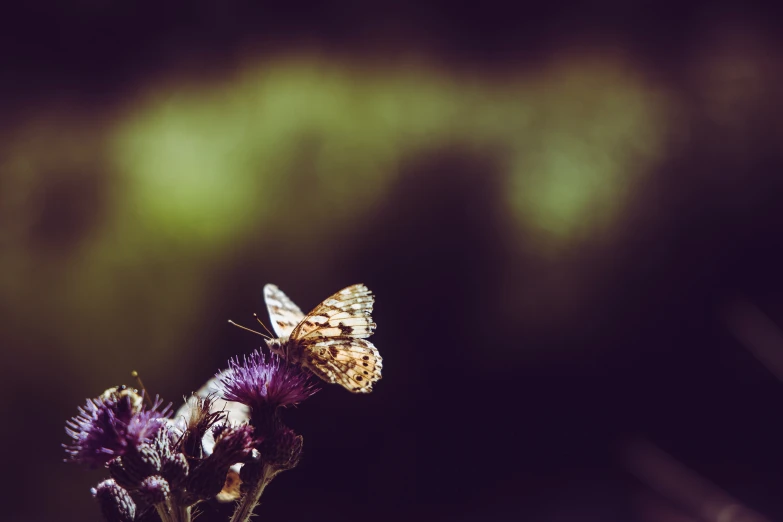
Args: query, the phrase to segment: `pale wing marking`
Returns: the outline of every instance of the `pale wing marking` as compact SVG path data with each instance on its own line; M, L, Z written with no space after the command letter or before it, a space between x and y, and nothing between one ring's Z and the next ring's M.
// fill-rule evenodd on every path
M303 339L309 337L349 337L363 339L369 337L375 331L376 325L371 318L374 302L374 297L369 289L360 283L348 287L334 294L325 300L309 313L294 330L291 334L291 339Z
M284 293L276 286L268 283L264 288L264 297L272 325L272 327L277 335L282 338L288 338L305 317L297 305Z

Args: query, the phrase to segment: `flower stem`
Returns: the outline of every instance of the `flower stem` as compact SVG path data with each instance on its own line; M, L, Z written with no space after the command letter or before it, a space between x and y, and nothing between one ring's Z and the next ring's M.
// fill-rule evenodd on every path
M157 511L162 522L174 522L169 509L167 503L162 502L154 505Z
M155 505L162 522L191 522L191 508L188 506L182 506L172 500L169 500Z
M242 498L237 508L232 517L230 522L248 522L266 486L272 478L272 471L270 467L265 465L261 477L247 492Z
M191 507L189 506L176 505L173 509L174 514L174 518L176 522L191 522Z

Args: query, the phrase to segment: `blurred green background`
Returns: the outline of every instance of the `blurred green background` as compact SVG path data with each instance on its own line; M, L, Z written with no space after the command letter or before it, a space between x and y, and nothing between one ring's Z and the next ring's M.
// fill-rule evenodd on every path
M716 381L693 383L724 331L710 319L716 307L738 293L779 307L781 119L781 46L760 12L750 16L699 4L681 6L677 23L669 23L664 6L635 11L606 4L579 24L581 6L527 13L493 4L476 13L447 4L421 9L407 3L390 18L365 6L295 7L197 3L183 11L86 2L67 7L17 7L8 23L0 132L0 319L4 375L0 400L6 452L3 520L85 520L99 516L87 490L102 477L61 463L64 422L85 398L124 381L137 369L152 392L174 400L198 387L231 356L255 349L257 340L227 326L227 318L248 324L254 311L265 317L260 291L266 282L278 284L305 310L346 285L364 282L378 294L375 341L386 361L384 377L371 397L352 397L329 388L295 412L292 424L305 436L307 461L272 487L260 516L290 520L344 518L346 508L383 520L402 517L555 520L628 520L645 515L629 503L628 482L610 454L622 433L669 428L663 438L687 432L675 410L690 386L722 389L723 378L776 390L774 380L750 363L746 375L715 354ZM771 483L739 448L749 468L732 474L759 506L783 514L780 505L759 493ZM660 397L661 370L690 361L669 399ZM230 508L210 505L203 520L219 520ZM487 456L496 439L507 441L506 455ZM766 415L750 416L754 430L768 429ZM694 339L704 340L703 352L684 356ZM292 506L301 494L314 500Z

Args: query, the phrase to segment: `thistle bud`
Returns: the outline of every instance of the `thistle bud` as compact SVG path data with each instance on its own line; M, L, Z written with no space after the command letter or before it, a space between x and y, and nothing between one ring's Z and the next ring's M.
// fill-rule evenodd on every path
M236 463L243 462L251 453L256 442L253 436L254 428L249 425L245 425L234 427L223 424L215 427L213 432L215 436L215 444L211 458L228 467Z
M125 469L133 479L138 481L139 483L145 478L159 473L161 466L161 459L158 453L152 445L144 443L131 448L123 457L122 462Z
M141 479L137 477L135 477L124 468L122 460L122 457L116 457L109 462L107 467L112 478L122 487L128 490L136 489L139 486Z
M189 466L187 460L183 454L179 453L175 453L162 461L161 471L161 475L166 478L173 487L177 487L184 482L189 472Z
M190 472L186 480L186 487L189 495L194 500L207 500L216 496L222 489L225 482L228 467L217 466L218 463L212 459L207 458Z
M97 487L92 490L93 495L99 503L102 514L106 522L134 522L136 511L136 506L129 493L121 487L111 478L100 483Z
M302 454L303 440L302 436L295 434L292 429L282 428L273 436L264 440L260 446L260 450L263 462L278 471L282 471L292 469L298 464Z
M242 466L240 470L240 478L242 482L241 489L245 491L249 485L253 485L258 483L262 479L264 471L264 465L259 451L254 449L248 459Z
M191 470L187 480L187 491L197 499L204 500L212 498L219 494L223 488L231 465L244 461L253 450L254 440L252 436L253 430L251 426L246 425L237 427L224 426L217 429L217 435L214 450L211 455L200 462L198 466Z
M168 482L161 476L156 475L145 478L137 490L141 498L148 503L153 505L163 503L170 495L170 487Z

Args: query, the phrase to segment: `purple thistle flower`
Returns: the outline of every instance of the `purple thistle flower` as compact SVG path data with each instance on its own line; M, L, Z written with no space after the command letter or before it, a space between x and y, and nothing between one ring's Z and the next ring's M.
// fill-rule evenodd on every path
M309 375L305 373L296 366L283 361L275 353L267 356L255 350L240 363L238 358L229 360L229 368L216 376L220 387L223 400L238 402L252 408L255 412L282 407L294 406L316 393L318 389L310 379Z
M78 408L79 414L66 422L66 432L75 442L63 445L68 455L67 460L94 467L106 464L115 457L124 455L132 448L136 448L142 444L150 443L165 424L170 405L159 411L162 401L157 400L151 409L146 409L139 404L133 406L127 399L127 395L106 392L100 397L87 400L85 406Z

